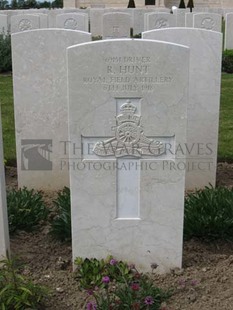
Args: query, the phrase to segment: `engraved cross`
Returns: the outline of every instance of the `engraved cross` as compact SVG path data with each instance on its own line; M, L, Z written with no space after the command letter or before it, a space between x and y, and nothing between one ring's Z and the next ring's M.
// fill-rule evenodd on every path
M116 161L117 181L117 186L116 190L117 194L117 218L124 219L140 219L140 179L141 161L142 159L151 160L168 158L166 152L166 143L170 146L174 146L174 136L158 137L147 137L141 124L141 117L138 113L141 109L141 98L122 99L117 104L116 126L112 128L115 133L114 137L82 137L82 144L83 148L82 153L85 160L106 160L111 159ZM122 169L122 167L128 167L128 169Z

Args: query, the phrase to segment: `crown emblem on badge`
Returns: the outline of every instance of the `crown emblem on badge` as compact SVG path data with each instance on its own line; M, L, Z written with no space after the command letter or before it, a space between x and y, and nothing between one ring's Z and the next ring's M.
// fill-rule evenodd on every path
M123 104L120 108L121 114L116 117L117 123L117 125L120 125L126 122L131 122L136 124L137 126L138 124L139 126L141 117L140 116L135 114L136 110L137 110L136 106L132 104L130 100L127 100L127 102Z
M127 100L126 103L122 104L120 108L120 113L116 118L116 126L112 127L115 132L115 136L112 137L103 141L96 142L93 151L96 155L101 156L106 156L125 157L129 156L139 158L143 156L159 156L165 152L164 144L162 142L154 140L145 136L143 129L141 125L141 116L136 114L137 107L132 104L130 100Z

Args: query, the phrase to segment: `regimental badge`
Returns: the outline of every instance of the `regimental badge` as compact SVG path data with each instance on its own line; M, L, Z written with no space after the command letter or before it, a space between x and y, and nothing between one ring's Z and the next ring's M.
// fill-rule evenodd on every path
M165 153L165 148L164 143L146 137L144 133L143 129L141 125L141 116L136 114L137 107L132 104L130 100L127 100L127 102L121 105L120 109L121 113L116 118L116 126L112 128L115 132L115 136L104 141L97 142L94 146L93 151L96 155L101 156L106 156L125 157L127 156L140 158L143 156L159 156Z

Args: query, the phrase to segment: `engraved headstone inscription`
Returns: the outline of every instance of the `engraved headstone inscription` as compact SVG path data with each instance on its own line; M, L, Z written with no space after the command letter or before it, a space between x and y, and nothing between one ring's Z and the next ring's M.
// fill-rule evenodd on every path
M118 258L136 263L141 270L151 270L151 264L158 263L160 272L166 272L173 267L180 267L182 258L182 237L185 171L170 169L170 164L178 165L181 158L177 158L175 152L177 144L186 142L186 119L189 49L183 46L154 41L122 39L83 44L68 48L69 119L70 155L70 174L71 188L73 256L104 258L110 254Z

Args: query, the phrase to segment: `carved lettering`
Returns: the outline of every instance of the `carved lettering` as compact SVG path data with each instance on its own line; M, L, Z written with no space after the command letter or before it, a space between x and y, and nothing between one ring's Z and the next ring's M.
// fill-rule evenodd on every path
M119 68L119 72L124 74L147 74L148 72L148 70L149 66L145 65L137 66L139 65L134 66L126 65L124 66L120 66Z

